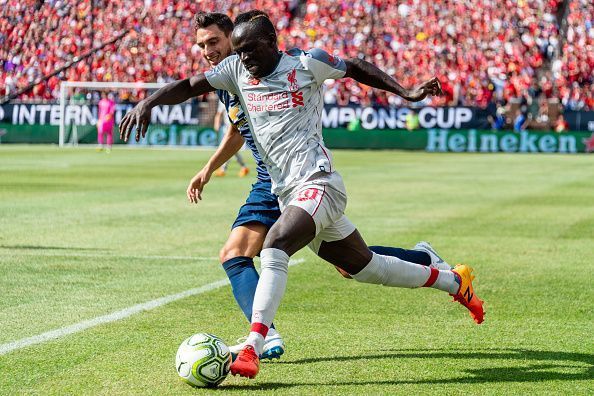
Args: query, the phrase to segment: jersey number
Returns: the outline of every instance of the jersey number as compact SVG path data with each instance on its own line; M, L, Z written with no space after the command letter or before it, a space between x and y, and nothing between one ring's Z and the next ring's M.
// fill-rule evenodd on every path
M314 188L311 188L300 192L297 198L298 201L300 201L315 200L318 194L318 190Z

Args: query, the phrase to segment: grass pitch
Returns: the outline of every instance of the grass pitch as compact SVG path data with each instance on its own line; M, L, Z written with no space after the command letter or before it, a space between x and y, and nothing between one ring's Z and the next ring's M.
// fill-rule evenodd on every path
M450 263L463 262L476 267L476 291L486 302L486 321L477 327L464 308L439 291L394 289L346 281L331 267L305 249L294 256L306 260L290 269L288 289L275 322L287 342L287 352L280 361L265 364L255 381L230 377L216 390L195 390L179 380L174 368L175 350L185 337L201 331L214 333L231 343L249 329L227 286L178 300L154 309L0 355L0 394L224 394L251 394L256 390L263 394L594 394L594 290L594 156L530 155L433 154L390 151L335 151L335 161L349 192L348 214L369 244L410 247L420 240L429 240ZM0 155L0 348L16 341L94 319L139 304L225 279L216 257L239 207L243 203L254 177L238 178L232 165L229 177L210 181L202 202L193 207L184 199L187 182L209 157L210 151L116 149L109 155L82 148L62 150L54 147L1 146Z

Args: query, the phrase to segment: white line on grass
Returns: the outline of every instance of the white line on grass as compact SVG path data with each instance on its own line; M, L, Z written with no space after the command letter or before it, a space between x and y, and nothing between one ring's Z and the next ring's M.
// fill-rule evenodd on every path
M229 284L229 279L223 279L203 286L163 297L126 308L122 310L64 327L50 331L34 336L0 345L0 355L4 355L16 350L57 339L72 334L77 333L96 326L117 321L131 316L144 311L148 311L181 299L200 294L216 289ZM298 265L306 260L301 258L290 261L289 265Z
M76 257L99 258L122 258L148 260L181 260L204 261L218 261L219 257L204 257L182 256L145 255L127 255L105 254L83 253L65 253L29 252L16 252L12 249L7 252L1 252L2 248L0 250L0 255L5 255L13 257L16 256L33 256L66 257Z

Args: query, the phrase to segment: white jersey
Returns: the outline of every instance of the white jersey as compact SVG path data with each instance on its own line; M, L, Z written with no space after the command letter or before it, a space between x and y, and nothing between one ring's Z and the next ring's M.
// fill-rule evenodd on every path
M304 51L297 48L281 54L280 62L272 73L260 79L254 79L244 67L237 55L229 56L214 68L204 74L213 88L225 90L238 96L245 111L258 150L270 174L273 183L272 192L280 196L303 183L317 172L334 172L330 151L323 144L321 119L323 107L323 84L326 79L342 78L346 72L346 65L344 61L319 49Z

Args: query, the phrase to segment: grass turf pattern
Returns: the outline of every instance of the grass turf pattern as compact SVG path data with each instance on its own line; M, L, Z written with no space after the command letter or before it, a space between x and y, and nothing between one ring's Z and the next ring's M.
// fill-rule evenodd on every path
M290 269L288 288L275 322L287 342L287 351L280 361L264 362L256 381L230 377L216 390L194 390L179 380L174 368L175 352L183 339L196 332L215 333L230 344L249 329L227 286L52 341L16 350L0 357L0 394L248 394L257 389L263 394L478 394L590 394L594 392L594 318L592 314L594 255L594 156L435 154L389 151L334 151L336 167L343 176L349 195L347 214L370 244L407 247L427 239L450 264L462 262L475 267L477 294L487 302L485 323L477 327L464 309L438 290L411 290L365 285L341 278L333 268L305 249L294 256L306 261ZM199 205L190 205L184 196L188 181L207 159L211 151L178 150L116 149L108 155L83 148L60 149L47 146L1 146L0 157L0 345L107 314L154 299L199 287L226 278L216 258L238 209L245 200L254 176L238 179L234 162L225 178L212 178Z

